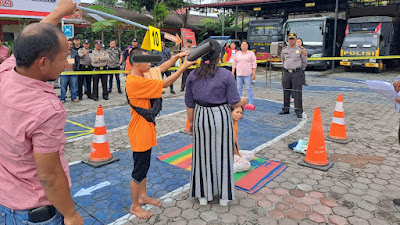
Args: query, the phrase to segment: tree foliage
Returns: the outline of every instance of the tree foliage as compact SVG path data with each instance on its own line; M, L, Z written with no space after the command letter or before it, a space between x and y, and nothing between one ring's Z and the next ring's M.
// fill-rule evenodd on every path
M158 27L163 25L163 21L165 21L168 15L168 11L176 9L183 7L186 3L182 0L123 0L128 6L132 10L140 12L144 9L152 13L153 17L153 25L157 26Z
M201 23L195 25L201 27L205 28L200 32L199 36L200 35L202 39L208 36L210 36L210 31L215 35L222 35L222 27L224 27L224 34L226 35L230 35L235 32L236 28L235 19L239 19L240 18L236 18L234 14L229 14L223 15L221 12L216 19L208 18L202 20ZM242 29L242 27L244 27L248 26L248 21L250 20L246 20L244 21L238 20L238 29ZM224 19L224 25L222 22Z
M92 24L92 28L93 32L99 32L109 27L117 27L121 25L123 23L121 22L116 20L110 19L112 20L106 20L98 21ZM115 15L118 13L115 11L105 6L99 5L93 5L88 8L103 12L113 15Z

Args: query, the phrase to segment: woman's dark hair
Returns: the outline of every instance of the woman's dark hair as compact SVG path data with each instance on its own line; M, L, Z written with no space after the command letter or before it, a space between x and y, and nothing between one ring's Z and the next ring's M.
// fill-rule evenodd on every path
M215 59L202 58L200 66L194 72L196 76L196 79L208 78L209 77L214 77L215 73L221 68L218 67L219 61L219 57Z
M250 46L247 40L242 40L240 44L244 43L245 42L248 46L248 50L252 50L250 48ZM243 50L241 48L240 46L240 50Z
M235 107L231 106L230 105L230 110L233 112L235 109ZM242 114L244 114L244 110L243 106L239 106L242 108ZM237 108L237 107L236 106L236 108Z
M301 41L301 46L303 46L303 40L300 38L296 38Z

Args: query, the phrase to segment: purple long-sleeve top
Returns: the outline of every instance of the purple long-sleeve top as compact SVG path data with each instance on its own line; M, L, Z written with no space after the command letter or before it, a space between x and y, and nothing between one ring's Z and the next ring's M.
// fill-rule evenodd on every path
M209 77L200 79L196 79L195 70L190 73L187 79L186 85L186 89L185 102L187 107L191 108L195 108L195 101L211 104L219 104L228 103L232 105L239 103L241 99L238 93L237 86L236 82L232 74L229 70L221 68L216 68L214 77Z

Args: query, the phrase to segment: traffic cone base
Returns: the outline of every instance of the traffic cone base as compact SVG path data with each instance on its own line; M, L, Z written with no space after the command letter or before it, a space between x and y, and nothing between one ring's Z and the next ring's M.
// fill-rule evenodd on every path
M301 160L298 164L298 165L308 167L314 169L320 170L322 171L326 171L330 169L334 164L333 162L328 162L328 164L326 165L318 165L310 164L306 162L303 160Z
M346 144L352 141L352 140L351 138L343 139L331 137L329 135L326 137L326 141L327 140L338 143L345 144Z
M109 164L113 162L118 161L119 159L111 155L107 135L103 111L101 105L97 109L95 124L93 137L92 144L91 153L89 159L81 162L89 165L94 167L98 167Z
M103 161L96 161L86 160L82 161L82 162L91 166L97 168L104 165L111 164L112 162L119 161L119 158L115 157L111 155L111 158L107 160Z

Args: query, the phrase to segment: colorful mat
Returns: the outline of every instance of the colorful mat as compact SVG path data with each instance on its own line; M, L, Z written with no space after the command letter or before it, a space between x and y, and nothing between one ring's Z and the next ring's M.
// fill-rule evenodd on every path
M282 173L287 167L287 166L280 162L265 159L256 157L251 163L251 168L247 171L234 174L235 185L237 188L247 192L251 194L255 193L271 181ZM191 144L172 152L157 157L159 160L186 170L190 171L192 166L192 144Z

